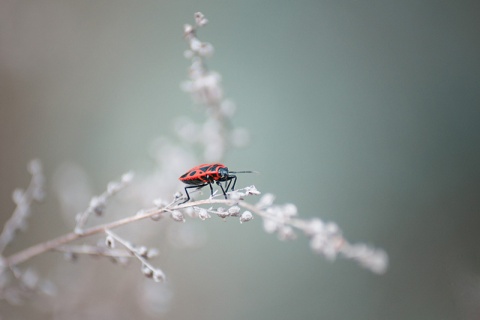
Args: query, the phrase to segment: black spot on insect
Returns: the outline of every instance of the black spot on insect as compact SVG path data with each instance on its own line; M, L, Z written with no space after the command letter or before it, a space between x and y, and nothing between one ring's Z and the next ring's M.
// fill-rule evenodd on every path
M188 180L182 181L186 184L191 185L204 185L205 183L205 182L199 179L190 179L192 180Z
M210 166L203 166L205 167L201 167L200 169L202 172L206 172L207 170Z
M215 165L211 166L209 170L212 171L216 171L216 169L218 166L219 165Z
M196 171L191 171L193 172L190 172L189 176L194 176L196 173Z
M185 178L186 177L188 173L186 173L184 174L179 178Z

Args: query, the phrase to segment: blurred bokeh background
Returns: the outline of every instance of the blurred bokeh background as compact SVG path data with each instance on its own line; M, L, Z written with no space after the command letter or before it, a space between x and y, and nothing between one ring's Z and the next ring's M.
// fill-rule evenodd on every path
M260 191L275 193L278 203L294 202L304 218L317 216L339 224L348 239L384 248L390 255L390 268L384 276L375 275L342 258L333 263L311 253L305 238L283 243L263 231L260 219L241 225L235 220L186 221L203 229L202 246L186 250L163 246L161 236L150 241L163 248L158 263L170 278L164 286L143 279L135 262L126 269L106 261L85 258L73 265L52 252L28 262L57 284L59 296L52 301L15 307L0 302L1 313L6 319L152 319L480 319L480 1L166 1L61 1L57 0L15 1L1 0L0 13L0 223L5 222L13 210L12 189L28 185L27 162L34 157L42 160L49 181L47 202L37 207L28 233L20 235L7 254L72 229L61 215L52 180L66 164L86 173L93 193L100 193L107 182L130 170L147 174L153 165L148 152L150 144L162 135L172 135L174 118L185 115L201 121L204 116L178 87L187 74L188 61L182 56L186 46L182 38L183 23L193 23L193 12L202 11L210 21L198 36L216 47L209 66L222 74L226 93L239 107L233 124L249 129L252 143L246 148L232 150L224 161L233 169L261 171L261 175L241 177L240 184L255 184Z

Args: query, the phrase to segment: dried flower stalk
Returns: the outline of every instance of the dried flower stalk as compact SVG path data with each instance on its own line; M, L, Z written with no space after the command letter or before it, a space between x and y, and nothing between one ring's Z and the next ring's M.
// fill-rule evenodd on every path
M134 258L140 261L142 274L156 281L162 281L166 278L164 272L150 263L150 259L156 255L156 250L134 245L111 230L145 219L157 220L168 217L177 222L184 222L189 218L208 219L215 215L222 219L238 219L241 224L258 217L263 223L264 232L277 234L280 240L296 240L298 232L308 238L311 250L333 261L339 256L356 261L362 266L378 274L384 273L388 265L388 256L383 250L370 247L364 244L353 244L346 240L338 226L332 222L325 222L318 218L307 220L299 218L296 206L292 204L276 205L272 194L266 192L255 204L245 201L247 197L261 195L254 186L228 192L228 199L218 199L218 193L207 199L180 204L182 197L177 191L170 202L158 199L154 201L154 207L140 211L130 216L96 226L86 227L88 221L92 214L100 215L104 213L110 198L129 185L133 178L133 173L129 172L123 175L119 182L111 182L102 194L92 198L86 210L76 215L76 226L73 231L44 242L36 244L7 257L3 256L4 249L14 238L17 231L25 229L27 220L31 213L31 203L44 199L44 179L40 162L34 159L29 165L28 169L32 176L29 187L25 191L17 190L12 194L17 207L0 234L0 297L13 303L18 302L35 290L45 291L31 269L20 271L19 265L41 254L51 251L63 252L70 260L81 254L106 257L122 262ZM190 93L195 101L205 106L208 117L202 126L185 119L177 123L177 133L188 145L200 144L204 151L204 160L209 161L218 161L223 158L228 146L240 146L248 140L248 135L244 129L232 129L229 120L235 112L235 105L224 97L220 74L207 69L205 60L213 54L213 46L198 39L196 35L198 28L205 26L208 21L202 13L195 13L195 25L184 25L184 34L189 46L184 56L191 61L188 80L182 86L184 90ZM71 243L103 232L106 236L104 245L76 245ZM5 285L5 276L8 272L28 290L21 290L17 287ZM170 148L170 152L178 152L178 149ZM166 161L170 166L173 161Z

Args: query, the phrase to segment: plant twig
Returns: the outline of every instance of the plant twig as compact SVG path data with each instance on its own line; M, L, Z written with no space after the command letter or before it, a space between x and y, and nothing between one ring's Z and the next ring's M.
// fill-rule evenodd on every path
M114 229L125 225L131 223L156 216L164 213L170 210L179 209L183 209L189 207L198 206L208 204L231 204L233 200L225 200L207 199L188 203L168 208L154 208L146 211L142 211L135 215L100 225L85 229L81 234L73 232L68 233L53 239L34 245L23 250L4 259L4 264L9 267L17 265L45 252L50 251L58 247L79 239L104 232L108 229Z

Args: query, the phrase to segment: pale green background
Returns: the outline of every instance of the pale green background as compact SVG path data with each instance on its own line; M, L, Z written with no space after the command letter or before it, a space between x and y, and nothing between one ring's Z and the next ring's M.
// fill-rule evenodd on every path
M479 1L46 1L0 1L0 222L5 221L13 208L10 191L29 182L24 166L35 156L44 162L48 178L62 163L75 161L89 173L97 191L101 191L104 184L127 170L148 171L151 166L147 150L151 141L161 134L172 134L172 120L181 114L202 119L178 85L185 78L188 61L183 58L182 24L192 21L194 11L202 11L211 22L199 35L214 45L216 52L209 65L222 74L227 95L239 105L235 124L248 128L253 136L250 147L232 151L225 161L231 168L259 170L262 175L242 177L242 182L256 184L258 189L275 193L279 203L294 202L303 217L317 216L338 222L349 239L367 242L386 249L392 262L385 276L372 275L349 260L330 263L310 253L305 238L286 244L263 232L260 219L241 226L235 222L209 221L207 247L194 251L170 251L165 268L174 291L171 309L164 319L477 319L480 315L480 29ZM16 248L69 231L55 215L55 199L50 199ZM12 308L2 303L0 309L12 318L50 319L50 313L29 313L31 308ZM113 308L131 320L136 312L122 299ZM99 277L119 268L99 261ZM85 319L109 319L105 314L81 315ZM58 259L67 273L71 264ZM73 265L71 273L83 271ZM87 304L102 304L97 298ZM37 263L48 265L45 257Z

